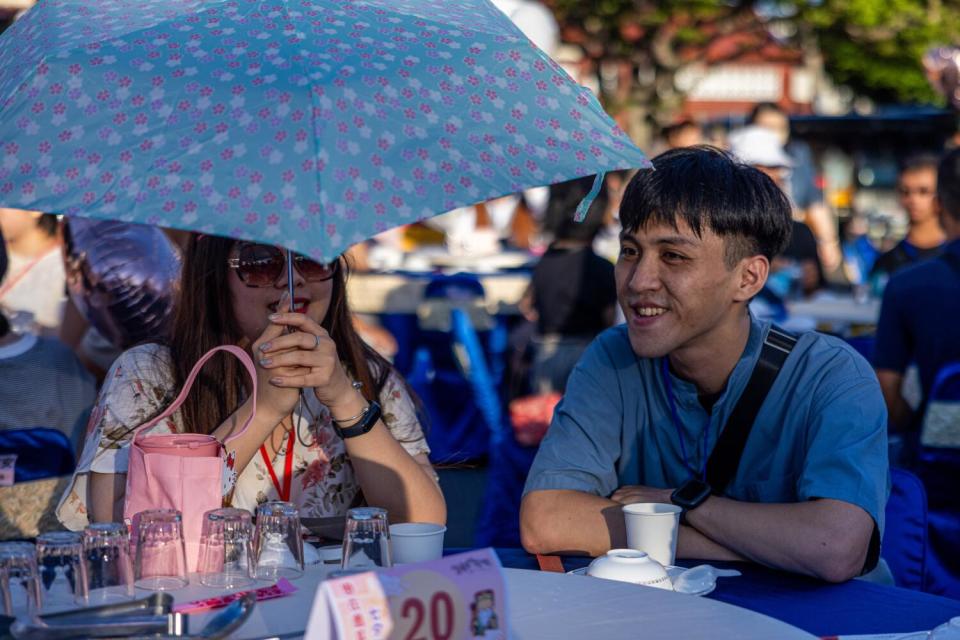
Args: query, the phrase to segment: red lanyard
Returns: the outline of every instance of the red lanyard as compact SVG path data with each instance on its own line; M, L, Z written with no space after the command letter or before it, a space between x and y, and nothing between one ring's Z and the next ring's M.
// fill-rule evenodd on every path
M284 481L282 489L265 446L261 444L260 451L261 455L269 473L274 486L279 496L281 501L289 501L290 495L292 476L293 453L296 435L294 430L291 431L285 455L284 472Z

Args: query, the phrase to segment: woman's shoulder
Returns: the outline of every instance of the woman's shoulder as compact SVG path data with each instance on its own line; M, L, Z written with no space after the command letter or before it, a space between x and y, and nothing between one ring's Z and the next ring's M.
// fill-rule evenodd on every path
M150 420L172 402L175 396L175 384L170 352L167 347L157 344L144 344L131 348L120 355L111 367L104 381L100 396L91 416L91 431L98 432L98 447L104 449L121 449L130 440L134 428ZM102 460L95 462L90 460L91 469L96 470L106 464ZM178 431L176 417L168 431ZM125 457L120 467L125 468Z
M168 390L174 383L174 376L172 358L169 347L154 342L135 346L125 351L114 361L104 380L104 393L132 386L141 394L147 386L162 389L161 396L165 399ZM148 396L154 395L148 392Z
M155 373L169 376L172 375L172 356L169 346L157 343L144 343L126 350L116 359L111 367L111 371L122 369L128 369Z

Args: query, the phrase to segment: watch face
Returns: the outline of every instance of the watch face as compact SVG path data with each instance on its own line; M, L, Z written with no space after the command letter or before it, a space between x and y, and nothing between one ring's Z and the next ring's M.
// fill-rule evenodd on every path
M673 494L672 498L675 503L688 508L692 508L698 505L710 495L711 489L707 483L697 479L691 479L679 487Z

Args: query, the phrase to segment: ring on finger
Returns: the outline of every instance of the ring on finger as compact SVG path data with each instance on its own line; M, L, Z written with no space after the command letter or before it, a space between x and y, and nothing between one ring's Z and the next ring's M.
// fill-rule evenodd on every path
M315 343L312 349L316 349L320 346L321 340L321 336L319 335L315 335Z

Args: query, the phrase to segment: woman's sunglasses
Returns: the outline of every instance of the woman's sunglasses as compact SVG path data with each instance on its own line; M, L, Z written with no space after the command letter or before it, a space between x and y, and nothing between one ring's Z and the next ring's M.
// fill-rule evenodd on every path
M286 264L286 257L279 247L260 244L240 244L236 258L228 259L228 266L236 270L239 278L248 287L265 287L274 285L283 272ZM331 279L338 269L339 259L328 263L319 263L303 256L294 254L294 266L307 282L319 282Z

